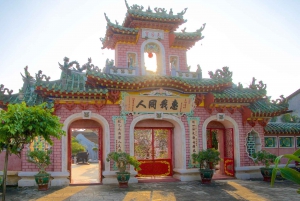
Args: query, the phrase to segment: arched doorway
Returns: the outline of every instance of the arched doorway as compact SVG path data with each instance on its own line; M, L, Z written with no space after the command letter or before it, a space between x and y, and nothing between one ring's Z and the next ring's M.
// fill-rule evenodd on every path
M141 163L141 170L138 172L137 177L152 177L158 177L173 176L173 153L172 149L173 145L173 124L167 121L161 120L154 120L149 119L137 123L134 129L134 155Z
M82 119L74 121L70 125L68 131L68 169L70 172L70 184L94 184L101 183L102 179L102 133L102 129L101 125L97 122L89 119Z
M220 175L234 176L234 141L233 128L226 128L221 122L217 121L212 121L207 124L206 132L207 148L214 148L220 152L220 158L223 159L219 163L216 168L216 173Z

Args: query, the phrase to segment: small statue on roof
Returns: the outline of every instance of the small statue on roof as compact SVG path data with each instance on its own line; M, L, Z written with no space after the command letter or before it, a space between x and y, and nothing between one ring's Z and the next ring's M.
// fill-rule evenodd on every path
M256 80L253 76L252 82L249 86L250 89L259 90L265 90L267 86L265 83L264 85L262 81L259 81L258 85L257 83L256 85Z
M37 82L44 80L43 79L44 77L47 82L49 82L50 78L50 76L47 77L45 74L42 74L42 70L39 70L37 75L36 73L36 78Z
M207 73L211 76L209 77L213 79L226 78L230 78L232 77L232 73L233 72L229 71L229 67L226 66L221 69L223 70L217 69L219 70L216 70L215 74L211 71L210 71Z
M0 86L0 95L4 95L5 92L7 92L9 96L12 94L13 90L9 90L8 88L4 88L4 86L2 83Z
M184 10L179 13L176 14L178 15L183 15L187 12L185 11L189 8L185 8Z
M62 65L58 62L60 69L64 72L68 74L72 73L71 72L71 69L70 69L75 63L76 65L77 70L79 67L80 69L79 63L77 61L73 61L69 63L69 58L65 57L64 58L64 65ZM72 70L76 70L74 67Z

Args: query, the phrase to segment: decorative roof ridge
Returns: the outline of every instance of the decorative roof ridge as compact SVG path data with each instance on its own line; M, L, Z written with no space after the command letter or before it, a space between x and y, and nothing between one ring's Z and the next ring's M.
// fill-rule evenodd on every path
M128 5L127 0L125 0L125 4L127 9L127 13L132 14L132 12L137 12L143 14L141 13L148 14L157 15L171 18L175 18L177 17L181 19L183 19L183 16L186 12L187 8L186 8L179 13L178 12L175 16L173 13L172 7L169 11L169 13L166 12L168 11L164 8L160 8L156 7L154 8L155 14L148 5L148 9L144 11L144 7L136 4L134 4L131 6ZM185 23L188 20L184 20ZM124 20L123 24L123 26L125 22Z
M259 81L258 85L257 83L256 85L256 81L255 77L253 77L252 82L249 86L249 88L257 90L266 90L267 85L262 82L264 81Z
M202 31L205 29L206 23L204 23L200 28L193 32L188 32L184 31L186 30L186 26L185 28L180 31L182 32L172 32L176 35L187 35L196 34L201 36L202 35ZM205 38L203 37L205 36L201 37L201 39Z
M121 29L131 31L138 33L138 30L134 28L125 27L121 25L119 25L118 21L117 23L117 20L115 24L111 22L109 18L107 16L105 12L104 14L105 18L107 22L108 26L112 26L112 27Z
M221 69L223 70L217 69L215 72L214 74L212 71L210 71L208 73L211 79L229 78L232 79L232 74L233 74L230 70L229 72L229 67L226 66Z

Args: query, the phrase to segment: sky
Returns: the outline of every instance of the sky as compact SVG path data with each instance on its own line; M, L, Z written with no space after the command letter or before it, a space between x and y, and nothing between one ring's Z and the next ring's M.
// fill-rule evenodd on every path
M248 87L253 77L267 85L267 94L273 101L281 95L288 96L300 88L300 16L299 12L300 0L184 0L127 0L129 5L137 4L154 9L156 7L168 9L173 8L173 13L180 13L184 8L188 8L183 17L188 21L179 27L177 32L186 27L186 32L194 32L206 22L206 26L202 33L206 38L197 42L187 53L187 64L191 67L191 71L195 71L198 63L201 66L204 78L209 78L208 71L215 71L227 65L233 73L233 80L235 84L241 83L244 87ZM105 12L112 22L116 20L121 24L124 20L127 9L123 0L111 0L107 1L93 0L46 0L42 1L32 0L16 0L12 1L0 0L0 83L17 93L22 86L22 78L20 73L24 74L24 67L28 66L29 74L34 75L40 70L54 81L60 78L60 71L58 62L62 64L64 57L68 57L72 61L76 60L83 66L91 56L93 65L103 68L107 58L114 59L114 51L101 49L102 45L99 38L105 36L106 27Z

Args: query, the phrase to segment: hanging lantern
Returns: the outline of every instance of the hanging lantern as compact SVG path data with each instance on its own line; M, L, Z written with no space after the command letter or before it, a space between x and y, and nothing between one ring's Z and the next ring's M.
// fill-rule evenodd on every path
M153 57L153 53L151 52L149 52L148 55L149 58L152 58Z

